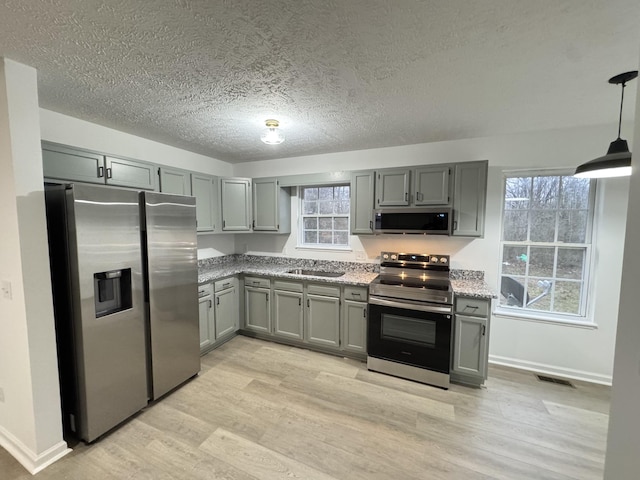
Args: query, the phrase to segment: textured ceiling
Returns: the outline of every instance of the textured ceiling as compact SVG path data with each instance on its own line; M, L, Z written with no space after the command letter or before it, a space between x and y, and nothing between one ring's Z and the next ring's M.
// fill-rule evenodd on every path
M40 103L42 107L227 161L238 162L613 122L617 121L620 89L607 84L608 77L637 68L640 51L640 2L636 0L315 0L160 0L4 0L0 5L0 55L38 68ZM264 145L258 140L266 118L279 118L286 142L277 146ZM625 118L632 119L636 85L625 91Z

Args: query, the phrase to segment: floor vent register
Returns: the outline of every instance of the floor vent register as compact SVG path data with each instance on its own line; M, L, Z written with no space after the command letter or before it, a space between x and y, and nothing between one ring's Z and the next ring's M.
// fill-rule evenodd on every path
M570 387L575 388L573 384L569 381L564 379L561 379L543 375L540 375L536 374L536 376L539 381L558 384Z

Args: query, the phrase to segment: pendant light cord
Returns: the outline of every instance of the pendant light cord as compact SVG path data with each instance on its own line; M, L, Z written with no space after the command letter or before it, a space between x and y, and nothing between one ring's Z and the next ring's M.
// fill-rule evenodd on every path
M621 137L621 130L622 114L624 98L624 89L627 83L623 81L622 83L621 100L619 118L618 139L622 138Z

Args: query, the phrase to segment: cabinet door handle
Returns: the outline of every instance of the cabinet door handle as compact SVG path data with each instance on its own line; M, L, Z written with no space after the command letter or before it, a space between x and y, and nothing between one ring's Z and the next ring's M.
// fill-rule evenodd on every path
M363 318L366 318L366 308L364 308L363 311Z
M482 336L485 336L486 332L486 325L483 325L482 328Z
M98 178L100 178L104 177L104 168L103 166L99 166L98 169Z
M454 220L453 225L453 229L454 231L457 230L458 226L458 222Z
M253 220L252 224L252 228L256 229L255 228L255 220Z
M405 192L405 201L408 201L408 192Z
M371 219L369 223L370 225L370 230L373 230L373 222Z
M225 220L223 220L223 230L225 228L226 224Z
M269 294L267 293L265 295L266 301L268 304L269 300Z
M307 307L310 308L310 301L311 300L307 299Z
M112 177L112 168L107 168L106 170L108 180L109 179L113 178Z
M213 308L212 307L212 301L210 300L208 300L209 305L209 309Z
M220 297L217 297L216 304L219 305L220 305Z
M301 306L302 305L301 298L299 298L299 306Z

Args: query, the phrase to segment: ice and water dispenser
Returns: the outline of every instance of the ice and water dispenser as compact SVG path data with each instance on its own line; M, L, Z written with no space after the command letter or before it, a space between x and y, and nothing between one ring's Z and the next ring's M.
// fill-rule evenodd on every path
M96 318L101 317L132 308L132 297L131 268L116 270L94 273L94 291Z

